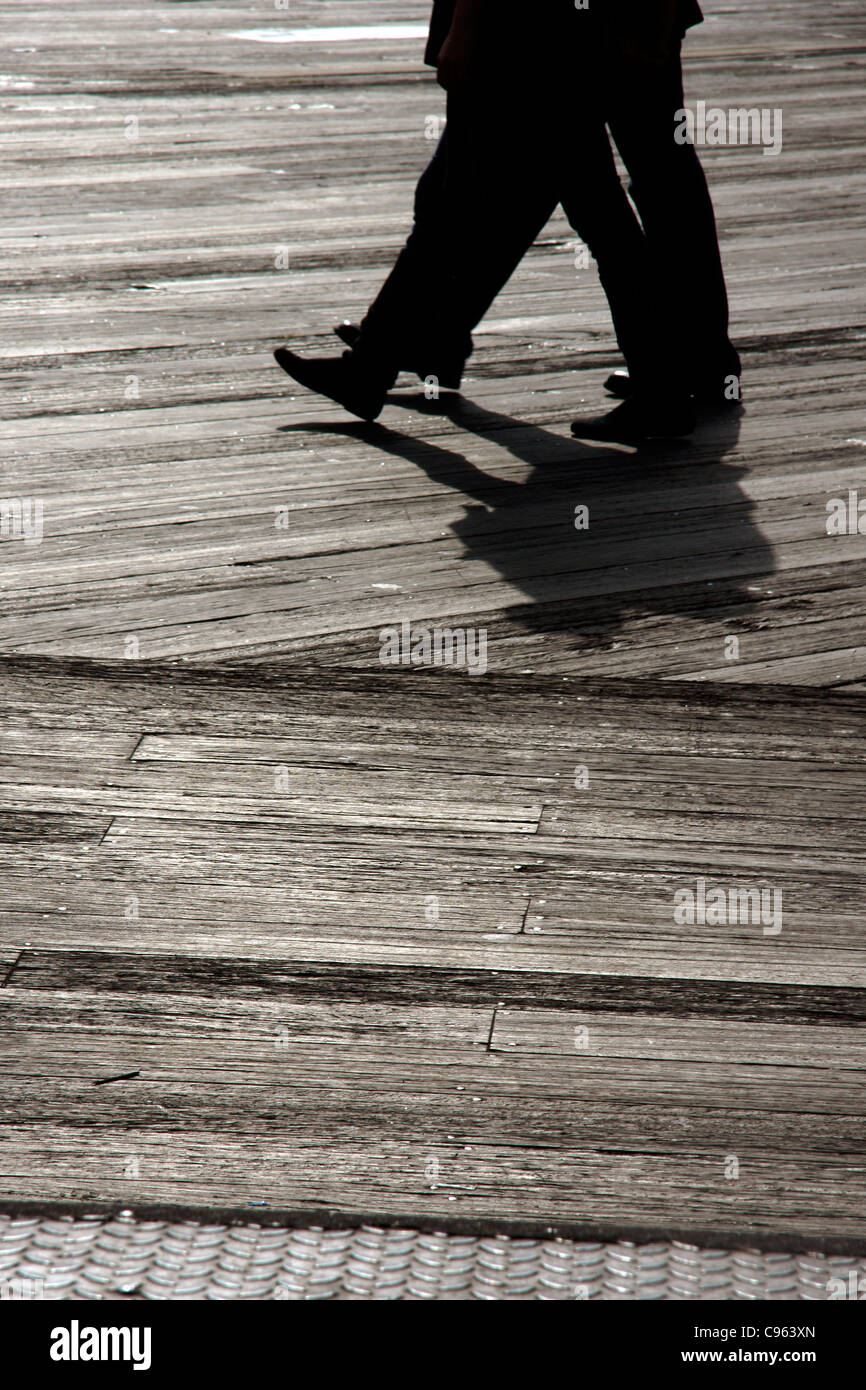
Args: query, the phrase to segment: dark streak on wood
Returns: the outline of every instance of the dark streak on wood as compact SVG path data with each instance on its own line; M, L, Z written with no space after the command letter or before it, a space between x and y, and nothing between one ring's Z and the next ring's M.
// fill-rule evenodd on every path
M110 819L78 814L70 815L59 812L40 811L25 813L0 812L0 843L13 844L47 843L52 845L63 844L98 844L110 826Z
M347 967L262 960L253 961L79 950L22 950L9 982L21 989L64 991L96 987L108 993L154 994L276 998L286 1001L357 1002L369 1004L495 1006L497 1000L510 1008L599 1011L796 1024L861 1027L866 1021L866 989L783 985L765 983L569 973L398 966Z

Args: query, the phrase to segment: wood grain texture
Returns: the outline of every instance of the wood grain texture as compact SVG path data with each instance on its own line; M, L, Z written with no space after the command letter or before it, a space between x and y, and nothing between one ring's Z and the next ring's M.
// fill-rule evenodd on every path
M0 1198L160 1205L223 1212L249 1206L297 1220L373 1218L527 1230L669 1236L843 1249L862 1249L866 959L862 935L862 785L866 707L862 695L719 683L368 672L260 664L204 667L20 657L0 660L0 746L9 749L0 805L10 824L28 826L2 861L0 1032L6 1092ZM702 881L727 887L758 885L782 895L779 933L758 919L678 924L675 894Z
M599 411L616 348L595 270L575 271L573 234L557 213L478 331L463 394L431 402L404 376L374 428L289 385L269 355L287 335L305 352L336 349L331 325L365 310L408 230L414 184L433 147L424 131L444 105L414 38L274 44L259 30L423 21L423 0L294 0L290 14L247 0L198 5L0 3L6 41L0 99L7 213L0 228L0 356L6 376L0 497L43 503L40 543L0 536L0 1138L0 1200L134 1205L339 1221L866 1251L864 1134L866 667L866 536L826 534L827 500L866 492L863 415L862 60L866 21L860 0L731 0L686 41L687 100L783 109L784 147L778 160L747 148L705 149L745 372L745 410L703 421L690 442L638 451L575 444L570 419ZM381 667L379 630L404 621L486 629L489 675ZM778 894L780 918L677 921L677 894L697 886ZM575 505L589 508L590 529L574 530Z
M407 376L373 429L291 385L274 367L270 349L287 335L303 350L331 350L333 322L363 313L408 230L414 184L432 149L429 118L443 115L443 95L422 63L419 38L285 44L261 41L268 31L324 24L424 23L427 0L293 0L290 14L247 0L167 8L89 0L74 6L0 4L8 44L2 97L9 211L0 236L2 358L10 388L1 428L3 497L38 498L46 510L41 544L6 537L0 546L0 650L124 658L134 637L144 658L304 659L366 668L377 663L380 627L404 620L486 627L491 669L842 687L866 675L866 537L826 535L826 501L865 487L862 400L864 147L860 115L865 18L860 0L709 3L707 22L686 39L687 100L783 110L783 153L773 160L750 146L703 150L721 227L735 337L744 354L746 406L742 416L704 420L692 442L643 451L577 445L568 434L571 418L603 408L602 378L618 358L595 269L575 271L572 232L557 213L481 326L462 397L425 402ZM573 530L575 504L589 507L590 530Z

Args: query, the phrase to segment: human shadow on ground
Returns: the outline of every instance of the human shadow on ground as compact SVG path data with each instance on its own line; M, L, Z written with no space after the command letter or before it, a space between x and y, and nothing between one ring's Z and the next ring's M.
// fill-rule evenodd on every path
M379 424L289 425L282 430L337 433L362 440L423 470L430 479L469 498L462 517L449 525L464 547L460 563L480 562L533 602L505 603L499 611L524 630L558 635L559 645L573 635L577 649L612 647L621 621L645 614L680 615L697 623L724 622L749 629L749 608L760 598L749 590L750 581L774 571L773 550L753 519L754 504L738 486L747 469L725 459L738 445L743 408L704 412L694 436L682 441L651 442L637 449L588 444L491 410L459 394L449 393L432 402L420 395L392 394L388 404L419 411L455 427L460 434L429 440ZM460 436L477 440L484 467L471 460ZM466 572L463 583L481 583L486 576ZM528 467L515 479L515 460Z

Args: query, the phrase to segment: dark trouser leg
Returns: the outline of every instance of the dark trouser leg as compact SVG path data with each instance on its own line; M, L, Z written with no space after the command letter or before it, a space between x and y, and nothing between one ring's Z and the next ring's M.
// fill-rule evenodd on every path
M480 322L555 212L558 201L551 182L538 180L511 191L491 228L488 243L474 247L466 286L466 297L461 307L465 329L469 332Z
M415 191L413 228L391 271L362 321L361 336L356 352L362 358L377 357L388 363L389 375L395 378L399 369L412 359L416 347L415 336L418 329L423 327L422 316L427 313L425 277L436 251L437 239L440 233L438 218L448 170L448 134L446 128L429 163L420 177Z
M484 98L451 97L448 103L448 124L434 155L416 187L414 227L391 272L362 323L362 334L356 352L386 360L394 375L398 367L425 360L465 358L472 350L471 331L478 323L554 211L557 199L550 185L523 186L517 198L506 194L509 170L503 166L502 146L507 136L493 128L491 108Z
M607 296L616 335L637 395L651 397L676 394L679 375L676 358L678 345L663 312L649 245L619 178L606 130L600 118L587 113L571 120L574 174L567 165L561 200L568 219L596 260L600 280Z
M537 113L544 107L524 85L523 105L517 117L508 101L515 88L508 75L498 71L479 81L471 91L448 94L449 159L445 182L441 191L439 223L440 263L433 320L443 338L458 324L467 332L480 320L558 205L559 192L552 161L544 156L553 134Z
M728 337L728 302L712 203L703 169L693 146L676 144L674 115L684 104L679 46L662 73L613 75L608 84L607 116L610 129L630 175L631 191L646 233L655 278L664 289L667 314L675 325L689 357L702 376L739 375L740 360Z

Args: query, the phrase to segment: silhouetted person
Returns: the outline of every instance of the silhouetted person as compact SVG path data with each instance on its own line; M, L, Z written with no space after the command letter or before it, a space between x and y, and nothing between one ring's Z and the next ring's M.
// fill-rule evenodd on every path
M576 12L566 0L536 0L527 21L524 6L505 0L455 0L453 21L438 55L438 75L448 91L448 132L419 187L414 230L348 353L339 359L301 359L287 349L277 350L277 361L296 379L338 401L363 418L374 418L402 365L435 375L436 358L450 375L441 384L457 384L470 329L513 266L521 243L528 243L560 199L572 225L595 256L629 374L630 400L602 422L580 422L580 432L587 437L627 439L688 432L693 423L688 384L677 366L677 318L663 292L665 284L619 180L604 125L609 106L630 142L638 171L646 178L645 147L632 128L635 117L622 75L635 59L611 45L611 13ZM657 233L664 231L660 205L670 195L670 174L661 160L664 198L649 199ZM666 26L657 15L649 25L649 36L668 54ZM634 19L628 32L646 48L643 20ZM695 151L675 145L672 108L669 135L671 151ZM665 0L659 0L671 25L680 22ZM442 13L434 10L433 45Z
M697 0L593 0L604 23L604 47L608 56L601 99L605 116L631 177L630 192L640 214L656 270L667 280L666 309L678 325L678 336L690 345L689 362L682 367L697 398L724 404L733 398L726 388L730 376L740 377L740 360L728 337L728 305L712 203L695 147L675 143L676 113L684 107L681 44L686 31L703 20ZM539 190L537 201L523 195L500 226L495 246L474 248L474 291L459 322L445 325L440 312L434 324L418 325L412 366L421 376L436 375L443 386L458 387L465 360L472 348L471 332L556 208L553 190ZM447 165L448 129L417 186L414 227L406 246L406 259L419 266L430 245L423 229L435 220L435 206ZM436 0L424 61L435 67L450 27L457 0ZM374 316L387 310L389 294L398 292L405 267L402 256L369 312ZM617 394L628 394L628 376L617 372L606 384ZM358 340L359 328L345 323L337 331L351 347Z
M508 216L502 220L492 244L470 246L467 241L463 252L471 261L469 293L454 322L446 322L440 307L432 321L417 323L402 366L424 379L432 375L446 389L459 389L466 361L473 349L471 334L557 208L558 198L552 189L539 189L533 198L524 190L512 201ZM437 254L438 217L448 177L452 139L447 122L434 153L417 184L414 203L414 226L394 267L360 326L345 322L335 331L352 348L362 332L387 319L405 290L406 282L425 275L428 260ZM438 70L439 54L452 26L457 0L435 0L424 58L426 65ZM513 120L515 106L507 115ZM507 138L507 126L501 137Z

